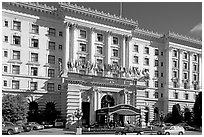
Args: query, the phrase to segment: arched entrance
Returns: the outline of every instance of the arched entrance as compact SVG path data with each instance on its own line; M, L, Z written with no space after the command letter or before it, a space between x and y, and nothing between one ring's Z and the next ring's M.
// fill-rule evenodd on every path
M55 108L55 103L53 102L47 102L45 106L44 116L44 120L48 122L53 122L57 117L57 112Z
M29 104L28 118L28 121L38 121L39 112L38 111L38 103L34 101L31 101Z

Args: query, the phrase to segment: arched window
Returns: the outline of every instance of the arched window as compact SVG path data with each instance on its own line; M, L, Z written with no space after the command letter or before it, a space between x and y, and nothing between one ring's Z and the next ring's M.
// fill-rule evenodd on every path
M106 95L102 98L101 103L101 108L114 106L115 105L114 102L114 98L113 97L109 95Z

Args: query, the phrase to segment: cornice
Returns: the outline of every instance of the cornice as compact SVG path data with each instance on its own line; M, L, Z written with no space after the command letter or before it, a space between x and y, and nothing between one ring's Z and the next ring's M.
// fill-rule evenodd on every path
M111 13L104 13L103 11L93 10L89 8L84 8L86 7L71 4L68 2L59 2L60 7L64 9L65 10L71 11L75 13L78 13L83 15L88 16L99 19L104 19L102 20L109 21L115 23L121 24L123 25L130 26L134 29L138 27L138 21L134 21L131 19L124 18L114 15L109 14Z

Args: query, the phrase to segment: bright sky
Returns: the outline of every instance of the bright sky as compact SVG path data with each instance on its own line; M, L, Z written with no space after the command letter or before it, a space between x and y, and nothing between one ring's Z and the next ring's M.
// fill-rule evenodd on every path
M202 26L202 3L200 2L123 2L122 5L122 16L127 18L129 19L138 20L139 26L139 28L143 28L152 31L160 33L166 33L169 31L177 33L185 36L190 36L194 38L201 38ZM76 4L80 6L82 6L93 9L97 9L99 11L103 11L106 13L114 14L119 16L120 10L120 3L118 2L70 2L73 4L77 3Z

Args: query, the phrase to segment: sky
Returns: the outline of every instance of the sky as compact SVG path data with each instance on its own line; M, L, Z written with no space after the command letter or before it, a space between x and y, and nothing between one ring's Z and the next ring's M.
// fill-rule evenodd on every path
M202 37L202 3L200 2L122 2L122 17L125 17L129 19L137 20L139 24L139 28L148 30L164 34L169 32L168 31L177 33L182 35L187 36L194 38L199 39ZM120 2L71 2L72 4L76 4L80 6L82 6L93 9L97 9L99 11L103 11L106 13L114 14L118 16L120 15Z

